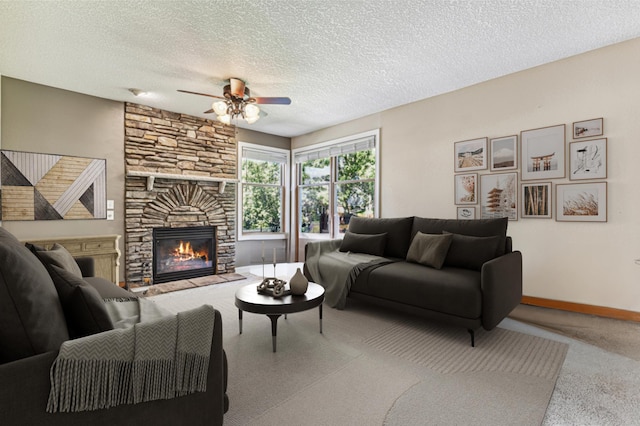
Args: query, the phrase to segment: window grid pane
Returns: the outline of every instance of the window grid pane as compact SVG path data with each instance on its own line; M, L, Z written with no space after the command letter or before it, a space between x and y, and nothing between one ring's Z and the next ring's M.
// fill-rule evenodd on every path
M282 232L283 223L282 212L283 199L281 187L259 185L243 184L243 207L242 232L257 232L278 233Z

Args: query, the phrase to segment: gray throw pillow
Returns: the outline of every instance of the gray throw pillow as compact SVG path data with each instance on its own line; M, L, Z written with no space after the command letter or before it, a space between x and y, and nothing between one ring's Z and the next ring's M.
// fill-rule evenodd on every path
M453 239L444 264L450 266L480 271L484 263L496 257L496 253L501 240L499 236L485 237L479 237L456 234L451 234L444 231L445 235L452 235Z
M37 250L36 254L42 263L47 267L54 265L67 271L72 273L78 277L82 278L82 273L77 263L73 257L62 245L55 243L50 250Z
M441 269L443 265L453 239L453 234L425 234L417 232L412 241L405 260L412 262L417 263L437 269Z
M369 254L377 256L384 256L387 235L386 233L378 234L358 234L348 231L344 235L339 251L344 252L348 252Z
M60 299L67 323L68 330L71 338L77 338L86 336L113 329L113 325L109 316L103 300L97 290L81 278L70 272L55 265L50 265L48 269L57 291Z

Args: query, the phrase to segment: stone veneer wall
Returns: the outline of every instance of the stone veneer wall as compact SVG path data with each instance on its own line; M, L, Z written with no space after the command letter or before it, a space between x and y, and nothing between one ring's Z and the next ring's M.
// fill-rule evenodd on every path
M152 279L152 228L157 227L177 227L211 225L217 227L217 273L235 272L235 248L236 186L233 182L224 184L224 191L220 193L220 182L205 180L189 180L184 177L237 179L237 145L234 128L220 123L187 115L169 112L137 104L125 103L125 169L127 173L125 183L125 276L127 285L145 285ZM131 176L129 172L161 173L164 177L155 177L152 190L147 190L147 177Z

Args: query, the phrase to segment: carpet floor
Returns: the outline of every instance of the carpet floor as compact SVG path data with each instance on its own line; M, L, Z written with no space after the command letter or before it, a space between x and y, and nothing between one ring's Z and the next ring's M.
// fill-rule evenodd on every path
M223 320L224 345L229 361L228 393L231 403L230 410L225 416L225 425L349 425L353 424L390 425L453 424L538 425L549 420L548 406L558 377L566 369L563 363L570 343L533 333L525 327L533 327L510 320L491 332L479 332L476 337L476 347L471 349L468 335L464 329L433 323L351 300L344 311L324 308L323 333L318 333L318 309L289 315L288 319L280 318L278 326L278 353L271 352L270 323L266 316L244 313L242 336L238 332L238 312L234 304L234 294L239 287L256 281L246 280L164 294L151 298L173 313L208 302L221 312Z

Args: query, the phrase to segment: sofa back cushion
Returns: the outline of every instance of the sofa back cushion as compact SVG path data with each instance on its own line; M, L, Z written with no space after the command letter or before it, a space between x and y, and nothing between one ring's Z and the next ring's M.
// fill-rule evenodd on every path
M482 237L478 237L456 234L450 234L445 231L445 235L451 235L453 238L451 245L443 263L448 266L481 271L483 263L495 258L498 246L500 240L498 236Z
M413 221L413 217L396 218L373 218L351 217L348 229L351 232L358 234L387 234L384 256L387 257L405 259L412 239L411 229Z
M0 364L58 349L63 342L69 339L65 319L57 293L51 278L42 264L28 249L6 230L0 227Z
M433 234L439 234L445 232L456 234L478 237L490 237L497 236L498 238L496 253L494 257L500 256L506 253L507 239L506 235L508 222L508 218L466 220L448 219L438 219L414 217L413 226L411 233L412 238L418 232Z

